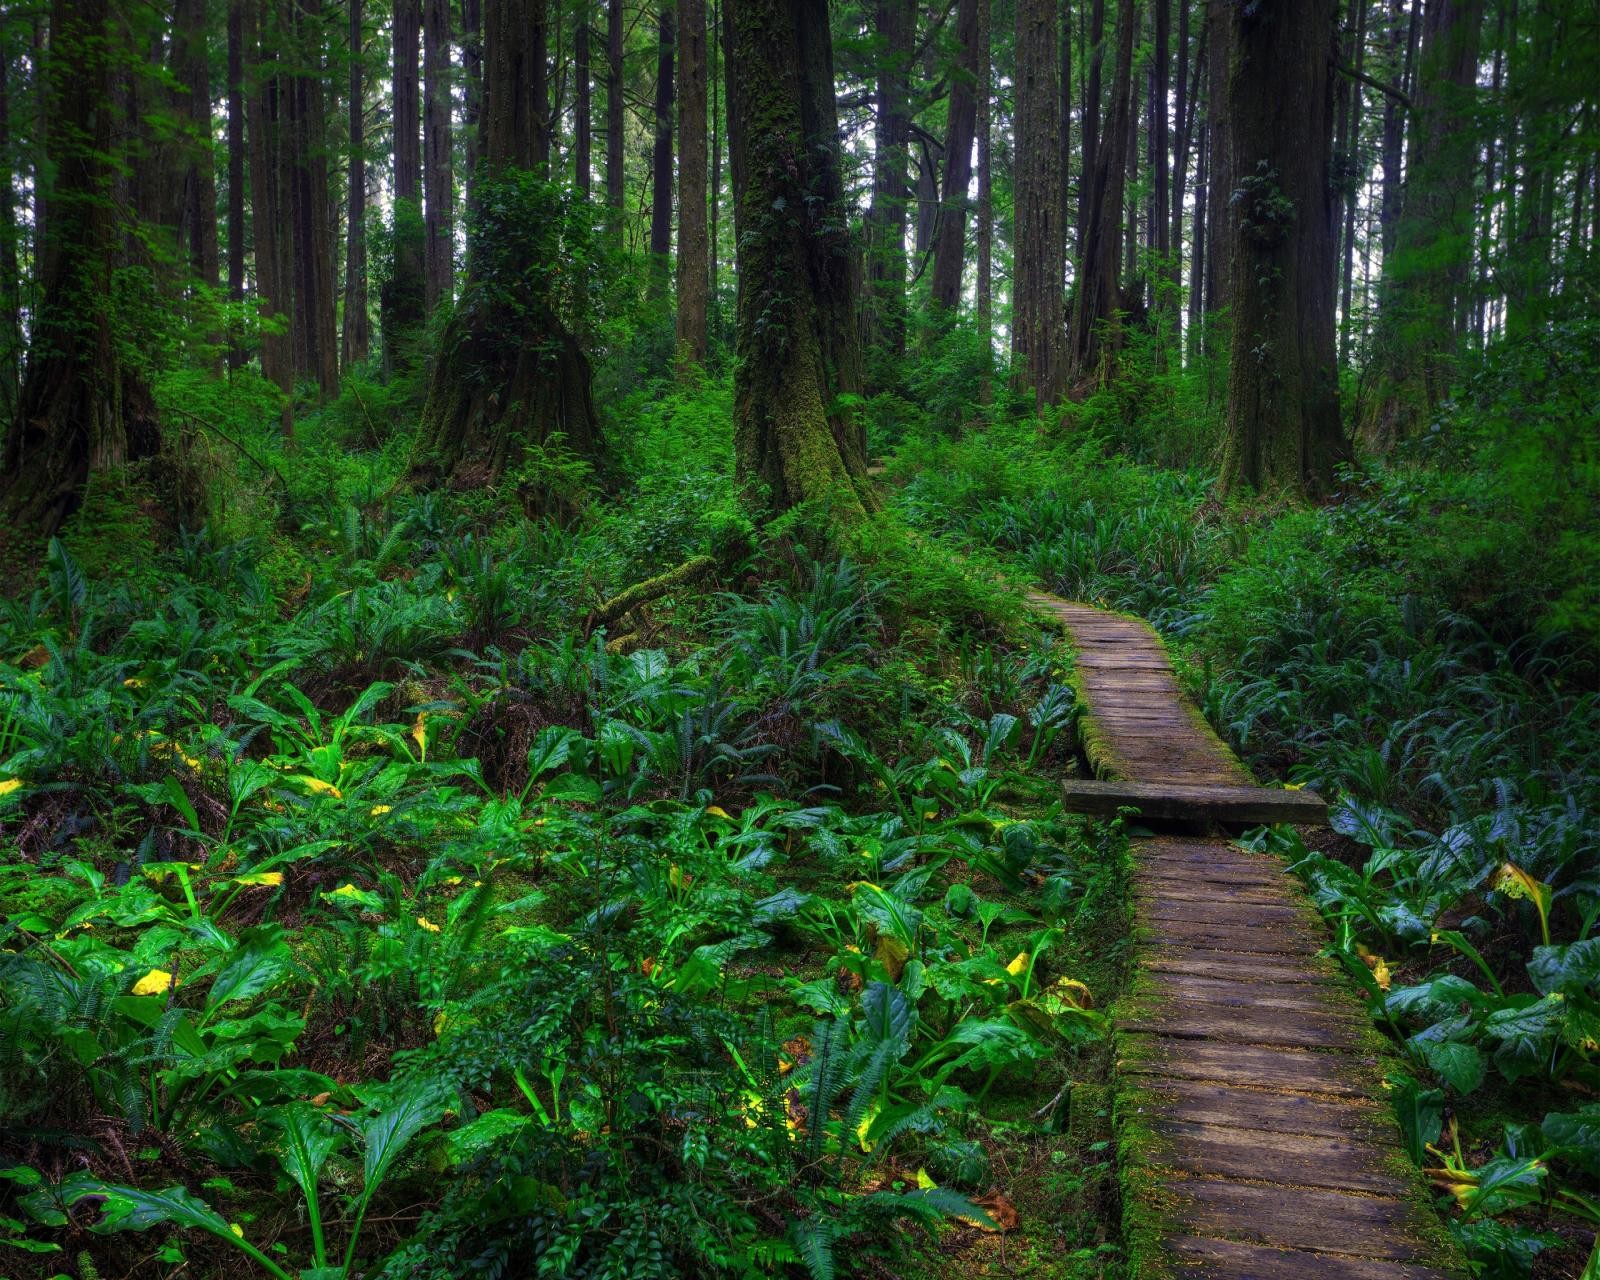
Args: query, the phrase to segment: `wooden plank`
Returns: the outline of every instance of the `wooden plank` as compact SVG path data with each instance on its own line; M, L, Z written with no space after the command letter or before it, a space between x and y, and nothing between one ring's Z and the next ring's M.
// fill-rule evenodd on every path
M1421 1242L1429 1226L1413 1202L1320 1189L1299 1189L1289 1196L1278 1188L1225 1180L1187 1178L1174 1181L1167 1189L1180 1199L1172 1219L1193 1235L1289 1249L1333 1252L1362 1258L1411 1261L1427 1256Z
M1253 928L1262 925L1320 924L1304 908L1292 906L1284 899L1273 901L1247 901L1230 897L1224 900L1168 897L1157 892L1136 892L1135 901L1143 914L1152 920L1178 920L1196 923L1234 924Z
M1245 961L1237 954L1201 946L1167 945L1146 945L1142 953L1142 966L1151 972L1218 977L1226 977L1247 973L1252 982L1294 985L1341 985L1343 980L1339 976L1300 957L1255 956Z
M1274 1248L1196 1236L1174 1236L1165 1243L1181 1269L1180 1274L1202 1274L1212 1280L1453 1280L1449 1273L1434 1268L1398 1261L1351 1257L1347 1255Z
M1322 1096L1196 1081L1172 1081L1162 1084L1149 1098L1144 1109L1169 1120L1332 1137L1359 1133L1387 1149L1397 1149L1391 1117L1374 1103L1353 1099L1334 1100Z
M1161 1164L1181 1171L1302 1187L1363 1192L1404 1199L1411 1188L1387 1169L1384 1155L1364 1142L1345 1139L1160 1121L1154 1125L1156 1132L1171 1141L1161 1156Z
M1246 970L1236 976L1227 978L1178 973L1164 973L1160 981L1162 994L1177 1005L1189 1001L1247 1008L1317 1012L1351 1012L1351 1005L1343 995L1309 985L1298 989L1282 982L1258 981Z
M1217 787L1172 783L1113 782L1070 779L1062 783L1063 803L1069 811L1111 815L1124 806L1134 808L1144 817L1163 819L1195 818L1240 823L1291 822L1325 824L1328 809L1320 797L1309 791L1286 791L1257 787Z
M1129 1032L1157 1034L1163 1038L1290 1048L1325 1049L1334 1052L1348 1052L1353 1035L1363 1023L1347 1015L1328 1012L1199 1004L1135 1010L1118 1018L1118 1029Z
M1119 1046L1123 1057L1118 1068L1133 1074L1280 1088L1293 1086L1296 1090L1348 1097L1366 1097L1368 1093L1352 1081L1353 1064L1361 1061L1350 1056L1303 1050L1214 1042L1176 1040L1154 1035L1129 1034Z
M1227 953L1237 958L1256 955L1301 956L1306 948L1303 936L1292 931L1238 928L1202 922L1151 921L1144 924L1144 937L1153 944L1174 944L1188 946L1202 946Z

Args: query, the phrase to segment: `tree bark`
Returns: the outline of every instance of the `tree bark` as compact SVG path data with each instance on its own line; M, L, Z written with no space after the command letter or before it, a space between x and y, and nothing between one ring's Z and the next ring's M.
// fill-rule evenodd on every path
M993 337L993 230L992 167L992 37L990 0L978 0L976 45L978 54L976 73L977 115L977 177L975 303L978 331L984 346L983 395L988 399Z
M247 151L245 126L244 9L249 0L229 0L227 22L228 126L228 202L227 225L228 249L228 299L236 308L244 302L246 253L245 234L245 194ZM228 363L231 369L242 367L245 357L244 347L236 330L230 334Z
M1093 0L1087 42L1088 69L1086 73L1082 112L1082 159L1079 182L1080 187L1077 211L1076 242L1079 263L1083 261L1083 253L1091 209L1087 192L1097 165L1097 151L1100 139L1100 125L1104 52L1105 0Z
M1341 118L1342 142L1336 162L1339 168L1344 206L1344 222L1340 241L1342 257L1339 354L1341 367L1348 365L1355 327L1352 316L1354 269L1354 244L1358 195L1364 168L1360 161L1360 123L1365 105L1363 88L1358 79L1348 84L1345 113ZM1356 11L1351 62L1357 77L1364 72L1368 0L1350 0Z
M349 0L350 36L350 56L348 102L348 204L342 338L342 361L346 369L367 360L370 347L370 325L367 300L366 191L364 116L365 97L362 52L364 45L363 0Z
M1070 380L1104 385L1121 342L1120 311L1125 307L1119 283L1119 261L1123 228L1125 181L1132 115L1132 56L1137 16L1134 0L1120 0L1116 32L1116 56L1112 90L1103 136L1094 149L1095 165L1090 175L1086 202L1088 211L1070 329Z
M736 476L752 507L774 514L805 503L827 508L836 520L858 519L874 504L867 467L865 432L840 405L842 396L860 394L863 384L846 195L838 161L840 147L826 0L726 0L724 13L729 87L729 123L738 261L735 386Z
M705 0L679 0L678 40L680 56L678 250L676 269L676 346L679 369L691 369L706 360L710 250L707 231L707 36Z
M179 250L187 250L191 275L207 291L215 290L219 282L219 256L208 43L204 0L177 0L174 12L172 56L172 72L178 86L174 98L183 127L178 216Z
M42 247L40 302L33 335L33 351L21 386L18 410L9 423L0 464L0 509L9 527L28 536L50 537L79 504L89 475L156 452L160 443L141 376L122 357L107 306L118 252L117 209L112 197L130 124L119 117L113 81L131 53L123 47L122 23L109 20L107 0L55 0L52 10L47 105L50 128L48 158L54 173L47 238Z
M450 0L427 0L424 24L424 183L426 207L424 225L425 306L430 313L440 302L449 303L453 293L454 259L453 213L454 195L452 136Z
M290 12L295 50L294 73L288 77L289 193L293 233L293 331L296 373L314 380L324 401L337 394L338 385L338 349L335 320L334 247L328 191L327 139L324 95L324 56L320 18L321 0L305 0Z
M674 58L676 39L674 0L660 0L654 114L650 238L650 291L656 298L665 298L672 244L674 108L675 97Z
M1229 81L1227 34L1219 29L1228 19L1230 0L1206 0L1208 44L1207 65L1208 105L1206 121L1209 199L1207 210L1204 291L1204 311L1209 316L1225 310L1229 302L1227 291L1231 275L1229 221L1230 199L1234 184L1225 111L1226 87Z
M18 250L19 227L16 214L15 193L11 172L8 167L0 187L0 422L8 425L14 420L19 403L23 346L21 319L21 281ZM10 46L0 31L0 154L9 162L12 152L12 135L10 101Z
M482 0L462 0L462 25L461 60L465 88L462 121L465 138L465 191L468 204L472 201L480 148L480 121L483 83Z
M1349 456L1340 421L1335 368L1335 298L1334 203L1330 183L1334 0L1296 0L1257 8L1226 6L1212 34L1221 38L1226 76L1214 89L1225 120L1238 193L1230 210L1232 335L1227 427L1221 462L1221 484L1226 493L1246 488L1318 497L1331 491L1336 463ZM1291 99L1301 105L1292 113L1282 108Z
M1155 259L1153 290L1153 301L1158 310L1166 305L1159 282L1170 278L1169 255L1172 249L1169 237L1170 195L1172 189L1169 123L1170 65L1170 0L1155 0L1153 20L1153 55L1151 72L1150 131L1151 205L1152 223L1150 240Z
M606 200L612 234L620 240L625 199L624 181L625 131L623 76L624 30L623 0L609 0L607 33Z
M1018 389L1032 389L1038 410L1057 402L1063 386L1063 239L1058 222L1060 215L1060 156L1057 140L1060 130L1058 13L1054 0L1018 0L1016 7L1016 137L1014 171L1015 214L1013 324L1013 380Z
M523 462L527 449L562 448L605 468L606 452L594 406L590 363L558 310L556 275L532 269L555 264L556 250L546 260L516 261L485 278L481 274L500 246L495 238L537 233L527 217L553 216L544 205L530 211L519 206L509 225L479 222L472 233L485 241L469 251L470 271L461 296L442 333L410 463L410 481L424 486L447 482L466 488L492 482ZM527 199L531 188L517 180L519 173L545 174L548 168L549 106L546 60L549 13L546 0L496 0L485 8L481 179L474 191L480 201L503 183L507 199Z
M259 339L262 376L278 387L282 395L281 424L284 436L292 435L292 399L294 387L294 352L288 328L293 289L290 271L289 203L285 181L286 85L279 58L279 34L274 23L263 29L260 18L271 13L260 0L246 0L244 38L250 86L248 128L255 290L260 316L268 322Z
M586 200L591 190L592 166L592 119L591 0L579 0L575 20L574 51L575 101L574 110L573 168L575 188Z
M383 343L383 363L386 374L408 371L416 365L427 308L427 235L422 204L422 147L419 129L421 108L419 70L422 19L421 0L395 0L393 32L393 149L394 201L391 226L391 260L387 277L380 291L380 315Z
M959 307L965 258L965 236L979 93L978 0L960 0L957 14L956 37L959 59L951 83L948 107L945 190L933 262L931 296L935 306L953 314Z
M909 108L909 76L914 28L914 0L877 0L876 33L884 45L877 62L872 199L866 217L865 303L861 329L864 348L882 357L874 362L874 381L882 383L895 376L906 349L906 246L910 125Z

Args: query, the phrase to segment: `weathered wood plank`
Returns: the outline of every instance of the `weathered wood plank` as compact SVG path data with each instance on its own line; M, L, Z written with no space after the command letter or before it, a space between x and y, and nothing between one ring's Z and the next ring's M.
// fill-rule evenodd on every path
M1350 1055L1337 1055L1304 1050L1216 1042L1175 1040L1155 1035L1127 1035L1118 1043L1122 1055L1118 1068L1133 1074L1254 1085L1267 1088L1291 1087L1301 1091L1349 1097L1369 1096L1352 1077L1363 1061Z
M1277 1009L1255 1006L1199 1005L1188 1007L1172 1006L1147 1010L1137 1009L1118 1020L1120 1030L1149 1033L1172 1039L1347 1051L1351 1036L1362 1024L1356 1019L1337 1013Z
M1120 781L1114 782L1071 779L1062 783L1063 801L1068 811L1112 815L1124 806L1136 809L1143 817L1169 820L1191 818L1240 823L1292 822L1318 825L1326 821L1327 806L1320 796L1308 791L1287 791L1258 787L1219 787L1187 784Z
M1417 1206L1412 1202L1320 1189L1298 1189L1290 1196L1277 1188L1225 1180L1178 1179L1168 1188L1178 1199L1173 1221L1195 1235L1280 1248L1332 1252L1366 1258L1408 1262L1428 1256L1421 1242L1428 1227Z
M1164 1119L1248 1129L1265 1129L1281 1133L1342 1137L1358 1131L1379 1145L1392 1150L1396 1144L1393 1134L1384 1131L1394 1127L1390 1115L1375 1103L1357 1099L1330 1099L1323 1096L1201 1081L1175 1080L1163 1083L1148 1096L1147 1111Z
M1210 1280L1451 1280L1449 1273L1430 1267L1404 1262L1355 1257L1337 1254L1274 1248L1195 1236L1175 1236L1166 1243L1183 1274L1202 1274Z
M1170 1142L1160 1157L1162 1166L1187 1172L1305 1187L1361 1192L1404 1198L1410 1187L1388 1169L1385 1155L1364 1141L1184 1123L1177 1121L1157 1121L1153 1128Z

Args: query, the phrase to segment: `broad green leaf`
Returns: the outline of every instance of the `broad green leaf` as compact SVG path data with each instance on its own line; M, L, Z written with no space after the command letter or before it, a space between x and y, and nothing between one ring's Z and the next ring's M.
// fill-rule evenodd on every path
M915 1014L910 1002L902 992L886 983L874 982L868 985L861 999L864 1015L863 1034L867 1040L880 1044L891 1040L908 1041Z
M228 1002L252 998L273 987L292 968L292 957L283 939L281 926L265 925L246 930L241 936L237 947L219 972L207 996L208 1013Z
M512 1142L532 1123L532 1117L505 1109L487 1111L473 1121L450 1132L446 1138L445 1146L448 1162L453 1165L459 1164L488 1149Z
M1511 1081L1543 1071L1546 1059L1561 1031L1564 1011L1559 995L1552 995L1535 1002L1529 997L1513 997L1514 1003L1491 1013L1482 1024L1485 1036L1499 1042L1494 1058L1496 1067Z
M1536 989L1546 995L1553 993L1576 994L1590 987L1600 987L1600 938L1592 938L1572 944L1536 947L1528 964L1528 974Z
M1589 1104L1580 1112L1547 1114L1543 1120L1542 1130L1547 1140L1567 1157L1591 1174L1600 1175L1600 1104Z
M101 1234L125 1230L143 1231L153 1226L169 1222L186 1229L204 1231L247 1253L281 1280L292 1280L288 1273L237 1234L226 1220L207 1204L180 1185L155 1191L103 1182L93 1178L71 1179L64 1187L70 1205L92 1196L100 1201L101 1219L90 1229Z
M1423 1048L1423 1056L1427 1064L1461 1094L1468 1094L1479 1088L1487 1069L1482 1054L1472 1045L1458 1042L1449 1041L1429 1043Z
M308 1202L315 1199L322 1170L330 1156L340 1143L341 1135L322 1113L308 1103L296 1101L277 1109L272 1115L283 1138L275 1153L279 1164L301 1189Z
M390 1095L387 1107L362 1125L365 1147L363 1165L364 1180L363 1195L370 1196L382 1182L394 1162L421 1129L438 1119L443 1109L437 1091L429 1081L413 1080L401 1086Z

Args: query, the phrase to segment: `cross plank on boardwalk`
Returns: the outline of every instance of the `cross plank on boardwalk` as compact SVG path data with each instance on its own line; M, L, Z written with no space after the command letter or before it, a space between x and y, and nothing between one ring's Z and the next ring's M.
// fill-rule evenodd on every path
M1118 1072L1125 1082L1118 1115L1148 1136L1128 1145L1130 1210L1160 1221L1165 1262L1176 1274L1258 1280L1435 1280L1459 1274L1413 1172L1401 1154L1390 1111L1374 1100L1380 1070L1366 1017L1319 950L1324 930L1277 860L1212 838L1161 836L1136 842L1134 898L1143 977L1138 992L1118 1010ZM1186 703L1159 637L1141 621L1032 592L1030 602L1064 628L1074 644L1085 725L1081 736L1098 780L1067 783L1066 806L1104 815L1132 806L1146 819L1220 822L1325 822L1326 805L1311 793L1261 787Z

